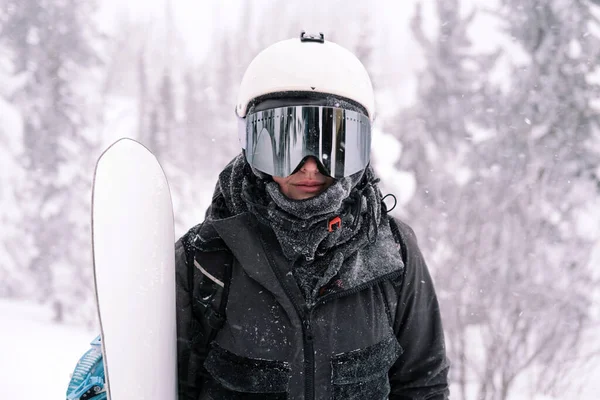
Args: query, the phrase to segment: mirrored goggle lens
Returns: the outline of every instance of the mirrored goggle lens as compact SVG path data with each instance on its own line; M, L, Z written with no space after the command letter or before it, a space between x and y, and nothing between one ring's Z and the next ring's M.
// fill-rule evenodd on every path
M371 130L369 118L357 112L336 108L320 106L293 106L266 110L250 114L246 118L246 158L251 165L262 172L275 176L289 177L306 157L312 156L318 159L330 177L339 178L351 175L364 169L369 163L371 136Z

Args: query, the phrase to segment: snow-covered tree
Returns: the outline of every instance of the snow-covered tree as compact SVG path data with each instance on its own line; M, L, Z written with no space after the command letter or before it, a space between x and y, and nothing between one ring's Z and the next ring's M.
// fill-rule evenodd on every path
M419 12L414 19L414 34L423 46L427 67L421 75L417 106L401 115L399 122L404 128L399 136L404 146L401 168L415 170L419 188L407 210L422 238L438 283L448 337L449 352L453 362L452 377L459 389L457 398L470 399L473 387L479 400L505 400L522 376L534 377L532 391L550 391L566 381L565 365L578 365L583 334L588 326L594 282L589 263L591 241L579 233L580 215L596 194L593 176L597 133L597 112L591 104L599 89L589 81L595 70L599 43L592 26L597 24L588 2L555 1L505 1L496 15L509 47L487 55L475 55L470 45L469 26L480 13L462 13L458 2L438 1L435 8L439 22L433 39L423 31ZM498 70L508 72L498 81ZM509 57L517 51L522 58Z
M25 215L20 225L31 240L30 258L28 262L28 269L36 283L36 297L41 301L53 304L56 320L62 320L67 302L66 297L77 297L85 288L81 284L84 279L81 271L91 271L89 247L85 246L89 241L89 214L86 210L91 166L88 157L95 144L86 130L90 115L85 107L84 86L85 69L93 66L98 62L93 48L94 32L92 19L93 5L90 1L68 0L57 2L30 0L0 0L1 43L9 50L14 74L25 77L22 90L13 97L13 102L24 117L21 160L26 171L25 177L18 187L18 204ZM72 279L64 280L65 274Z
M32 290L28 284L28 275L24 272L27 265L27 255L20 249L27 240L19 228L22 214L17 201L15 187L24 178L24 171L20 164L20 158L22 146L23 117L17 108L13 106L10 102L14 93L20 89L22 79L12 76L10 64L0 61L0 206L0 225L4 228L0 229L0 297L17 297ZM0 46L0 59L5 53Z
M520 374L535 371L535 391L560 393L561 385L572 385L571 376L564 372L585 361L582 337L590 325L590 309L596 284L590 254L594 239L581 234L579 226L587 208L598 194L594 175L599 157L598 112L593 103L598 96L600 87L592 78L597 71L600 42L597 8L587 1L544 0L527 2L504 0L497 14L507 35L525 56L523 61L510 67L510 88L494 107L495 136L479 146L477 158L480 187L494 200L488 204L487 218L498 223L488 228L486 249L488 270L493 281L480 280L486 305L499 311L488 314L481 325L486 353L483 383L480 387L480 399L506 399Z
M474 53L468 31L476 13L475 9L465 13L460 1L439 0L435 2L432 21L436 21L434 32L426 30L424 20L432 12L417 4L412 23L413 35L421 46L427 67L419 74L417 101L412 108L402 110L397 119L386 130L395 132L402 145L402 155L397 168L414 173L418 189L404 212L421 239L421 245L430 263L439 290L447 337L449 356L453 362L452 378L458 385L458 398L466 398L470 361L467 356L469 327L472 301L478 297L472 286L477 283L479 276L472 271L480 266L470 250L472 245L464 234L465 226L475 224L467 209L477 207L477 198L467 196L473 174L470 157L473 150L473 142L470 130L472 123L481 121L487 107L486 94L489 90L486 79L488 71L496 58L496 54L482 55Z

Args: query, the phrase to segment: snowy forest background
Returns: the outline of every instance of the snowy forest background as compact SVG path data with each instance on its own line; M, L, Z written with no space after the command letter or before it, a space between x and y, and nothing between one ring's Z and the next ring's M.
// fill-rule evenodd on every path
M137 138L153 150L166 169L174 200L177 236L202 220L220 170L239 150L234 112L236 90L246 66L261 49L276 41L298 36L301 30L325 33L325 37L355 51L370 72L376 89L378 111L372 161L382 180L383 193L394 193L400 202L393 213L414 227L436 284L443 310L453 386L452 398L490 400L583 398L599 362L600 268L600 3L590 0L425 0L377 2L319 1L288 2L284 0L203 2L164 0L120 4L113 0L0 0L0 298L11 302L34 301L50 311L53 324L97 328L92 292L90 222L91 184L96 157L120 136Z

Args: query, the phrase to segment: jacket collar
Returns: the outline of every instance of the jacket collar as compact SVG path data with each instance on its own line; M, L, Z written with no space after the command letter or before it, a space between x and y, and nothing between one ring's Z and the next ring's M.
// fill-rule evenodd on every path
M235 216L219 220L213 222L215 229L239 262L247 275L271 292L281 301L291 295L300 302L304 303L300 290L294 281L290 263L285 257L277 240L272 230L258 222L256 218L250 213L246 212ZM400 246L395 240L386 217L381 224L376 241L360 250L353 256L347 259L339 272L322 291L322 295L351 290L355 288L366 286L382 277L402 270L404 266L401 255Z

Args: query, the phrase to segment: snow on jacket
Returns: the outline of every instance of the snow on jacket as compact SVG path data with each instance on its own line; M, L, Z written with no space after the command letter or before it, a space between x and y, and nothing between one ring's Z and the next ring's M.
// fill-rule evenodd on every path
M322 289L314 307L308 307L272 230L248 212L212 223L224 247L196 248L195 239L202 224L189 231L176 245L179 400L232 399L291 399L295 400L354 399L427 399L442 400L448 398L448 370L440 312L433 284L411 227L401 222L383 221L388 229L381 229L369 252L379 256L365 258L366 248L347 262L354 263ZM227 298L224 322L219 314L220 300Z

